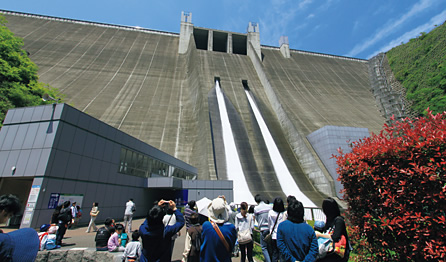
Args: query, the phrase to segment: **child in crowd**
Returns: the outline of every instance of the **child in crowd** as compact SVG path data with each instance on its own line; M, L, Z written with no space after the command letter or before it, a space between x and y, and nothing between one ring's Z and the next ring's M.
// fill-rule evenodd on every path
M129 239L129 235L125 232L125 227L120 235L119 233L120 242L122 247L126 247L127 244Z
M127 259L128 262L132 262L139 261L139 260L141 253L141 244L139 240L140 235L138 230L135 230L132 234L132 241L126 246L122 259L123 262Z
M317 259L320 259L325 257L327 253L334 251L333 250L332 243L331 239L320 237L317 238L318 245L318 249L319 253L317 257ZM323 221L315 221L314 226L314 228L315 232L319 232L319 233L323 234L323 230L325 226L325 222Z
M58 228L57 224L50 224L50 226L47 232L50 234L56 234L56 233L58 229Z
M56 241L56 236L55 234L51 234L47 231L50 229L51 225L49 224L43 224L40 228L40 233L38 233L40 243L40 247L39 250L42 251L46 249L49 250L57 248L55 243Z
M123 229L123 225L119 224L118 224L114 227L116 228L111 228L109 229L112 234L113 231L113 233L110 238L109 237L107 248L108 246L108 251L113 252L121 251L119 252L121 252L125 250L125 248L121 246L119 235L120 234L122 233Z

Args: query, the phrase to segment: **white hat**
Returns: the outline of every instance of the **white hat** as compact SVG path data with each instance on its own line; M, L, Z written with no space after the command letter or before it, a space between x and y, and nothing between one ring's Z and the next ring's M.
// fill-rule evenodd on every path
M227 221L229 217L227 209L226 204L223 198L216 198L208 205L209 218L216 223L223 223Z

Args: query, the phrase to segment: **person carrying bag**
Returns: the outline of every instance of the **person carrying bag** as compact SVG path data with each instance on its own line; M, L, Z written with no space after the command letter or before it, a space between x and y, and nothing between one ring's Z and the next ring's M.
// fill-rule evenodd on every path
M279 218L279 217L278 215L275 221L275 223L273 227L273 231L271 232L266 236L265 235L264 241L268 243L270 246L272 242L272 233L274 230L276 225Z
M237 236L240 249L241 253L241 262L245 262L246 256L248 257L248 261L253 262L253 244L252 233L253 225L252 221L253 219L253 215L248 213L248 205L246 202L242 202L240 206L240 212L236 216L236 221L235 226L237 230Z
M204 222L202 226L202 243L200 253L200 262L206 262L211 261L230 262L232 250L235 244L237 236L237 232L235 226L227 222L229 217L228 212L229 208L223 197L218 197L211 202L208 207L209 221Z
M334 199L329 197L323 201L322 205L322 209L326 217L325 226L323 230L324 234L316 232L316 236L319 238L326 238L331 240L332 249L330 247L331 252L328 252L324 258L317 260L323 262L347 262L349 258L350 253L352 249L349 240L347 232L344 218L340 215L340 211L339 207Z

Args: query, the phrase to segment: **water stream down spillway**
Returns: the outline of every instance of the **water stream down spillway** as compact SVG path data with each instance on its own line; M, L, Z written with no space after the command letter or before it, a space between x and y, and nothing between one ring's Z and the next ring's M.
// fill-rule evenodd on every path
M263 137L271 160L277 177L281 187L285 195L291 195L295 196L298 200L302 202L305 207L317 207L299 188L292 176L284 161L272 136L258 108L249 91L245 90L247 97L261 131Z
M234 202L237 203L246 202L250 204L254 204L255 202L247 184L243 170L237 150L233 134L226 107L224 96L221 89L218 81L216 81L215 86L218 105L222 127L223 140L225 151L226 164L227 176L228 180L232 180L233 184Z

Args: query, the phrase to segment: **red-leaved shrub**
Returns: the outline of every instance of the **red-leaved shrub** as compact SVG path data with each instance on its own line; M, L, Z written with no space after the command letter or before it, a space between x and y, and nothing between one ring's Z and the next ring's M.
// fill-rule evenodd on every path
M356 246L357 260L388 261L446 261L446 112L434 115L428 110L427 116L418 118L414 120L406 119L384 126L383 130L377 135L373 134L368 138L352 143L352 153L344 153L339 149L339 156L334 156L339 166L338 171L344 187L345 198L349 203L348 218L352 225L351 232L352 241Z

